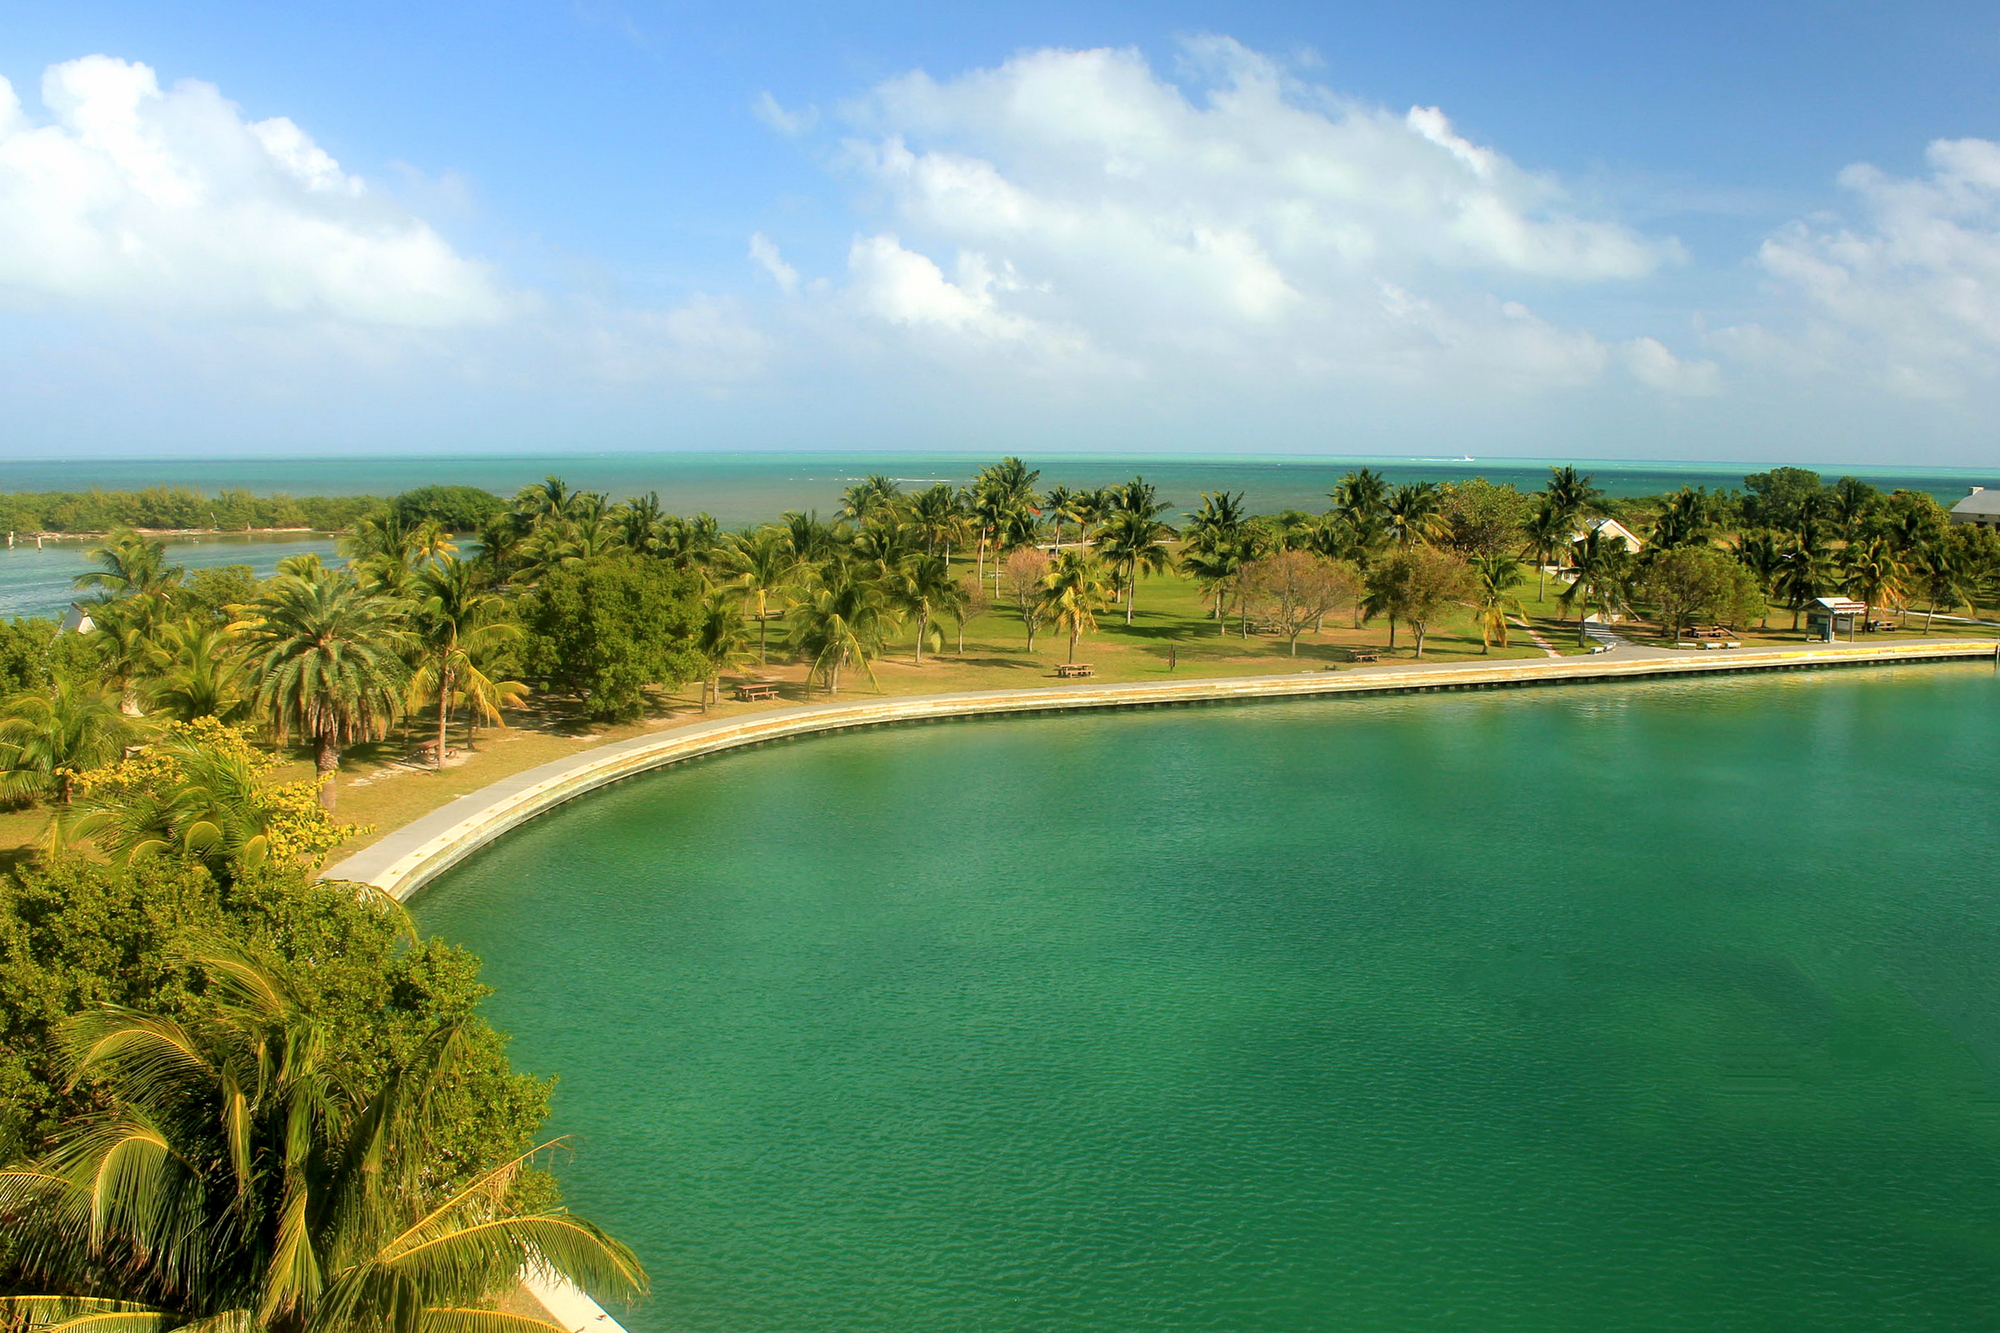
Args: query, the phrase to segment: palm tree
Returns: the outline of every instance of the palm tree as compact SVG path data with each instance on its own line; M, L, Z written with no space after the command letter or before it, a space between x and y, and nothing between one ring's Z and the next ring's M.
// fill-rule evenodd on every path
M894 619L878 582L861 569L836 560L822 565L809 589L788 616L788 637L809 663L809 671L823 676L831 693L839 692L842 668L851 663L860 664L874 683L872 660L880 654Z
M1525 611L1511 590L1520 583L1522 572L1518 560L1507 556L1497 555L1471 560L1473 606L1481 616L1483 652L1490 653L1490 648L1495 641L1504 648L1509 646L1507 616L1525 617Z
M163 626L156 640L156 672L147 687L147 697L152 706L178 721L190 721L207 716L230 722L246 708L253 689L238 640L227 628L184 620Z
M822 522L815 511L802 512L787 512L780 518L785 543L795 565L818 564L834 557L843 544L841 530L835 525Z
M1056 485L1046 491L1042 498L1042 511L1052 523L1054 546L1061 548L1064 523L1081 521L1080 511L1084 496L1066 486Z
M948 561L952 544L962 533L965 516L957 491L948 483L939 482L914 495L909 502L910 522L924 543L925 553L931 555L942 554Z
M705 712L711 701L719 702L719 681L721 672L747 656L748 634L744 619L740 592L732 587L710 591L703 600L696 626L695 646L709 664L703 681L702 708Z
M1814 525L1806 524L1781 553L1779 570L1774 580L1774 590L1787 602L1794 615L1792 630L1798 630L1801 613L1808 604L1825 594L1833 581L1830 556L1818 542Z
M1538 602L1546 601L1547 567L1565 554L1576 532L1576 518L1567 514L1553 498L1545 494L1525 529L1529 544L1528 551L1536 560L1538 575Z
M1354 522L1386 519L1389 490L1385 477L1367 467L1347 473L1329 494L1335 514Z
M1631 575L1630 556L1621 538L1605 536L1601 529L1593 528L1572 546L1572 568L1574 580L1557 599L1566 614L1573 604L1577 607L1579 647L1586 642L1585 620L1589 606L1594 602L1602 618L1608 621L1622 603Z
M92 607L93 633L108 680L119 690L122 709L131 717L140 715L141 682L156 670L161 660L159 638L166 626L169 604L167 596L157 593L142 593Z
M313 746L323 807L335 808L334 777L343 747L357 739L382 737L401 711L407 675L398 654L409 638L401 626L404 604L364 592L350 575L340 574L314 581L283 577L273 580L236 628L256 663L259 686L256 700L280 742L293 734Z
M381 1081L359 1079L335 1059L326 1020L312 1011L288 977L239 953L214 948L192 960L208 977L200 1008L187 1020L107 1005L77 1017L67 1029L75 1076L97 1088L102 1109L63 1127L50 1154L23 1168L0 1173L0 1215L28 1282L0 1300L0 1316L19 1327L153 1333L183 1328L278 1333L370 1329L402 1333L550 1333L551 1324L491 1307L524 1267L631 1295L644 1291L646 1276L631 1252L567 1210L521 1208L512 1189L531 1153L448 1186L436 1183L431 1146L466 1046L458 1024L435 1027Z
M1074 550L1059 553L1043 580L1042 612L1044 616L1062 627L1068 635L1068 661L1074 664L1076 647L1082 634L1097 627L1094 612L1103 602L1106 590L1096 562L1082 553Z
M1850 545L1843 555L1845 591L1864 604L1863 625L1872 623L1872 608L1879 603L1892 607L1902 602L1902 590L1908 571L1888 541L1880 537L1874 537Z
M1170 553L1164 539L1174 536L1173 530L1154 516L1139 509L1125 508L1114 515L1099 534L1098 553L1108 564L1122 573L1125 587L1125 623L1129 627L1133 621L1138 580L1144 572L1160 572L1169 565Z
M799 566L784 528L768 526L737 534L731 542L728 568L734 573L734 586L755 605L754 615L758 626L758 653L760 666L767 664L767 628L771 613L771 601L791 583Z
M1952 543L1936 542L1921 551L1917 582L1928 602L1924 631L1929 634L1935 614L1941 609L1951 612L1972 602L1978 587L1977 575L1961 548Z
M1747 568L1756 580L1765 599L1765 612L1760 618L1760 629L1768 624L1769 599L1776 595L1778 581L1784 569L1784 551L1773 532L1768 529L1760 529L1752 532L1740 534L1734 539L1733 550L1737 560Z
M934 555L914 554L904 560L891 581L892 594L900 606L915 617L917 626L915 663L921 667L926 639L938 619L955 611L966 595L964 590L952 577L946 560Z
M109 692L84 688L59 678L45 691L25 691L12 697L0 711L0 794L8 798L52 797L61 805L70 805L79 774L117 761L140 733Z
M1438 536L1444 525L1443 495L1436 483L1423 482L1397 486L1388 498L1383 510L1384 516L1399 545L1407 548L1419 542L1430 542Z
M113 782L86 794L79 803L85 812L72 829L122 864L158 854L175 854L202 860L222 883L234 879L241 869L262 865L272 854L274 825L292 817L266 803L260 771L247 751L208 744L203 736L176 729L149 748L149 754L170 764L173 777L170 784Z
M76 589L100 588L113 597L162 596L179 584L184 573L183 568L166 564L164 542L146 539L131 529L122 529L113 533L105 545L91 549L86 554L101 567L76 577L72 584Z
M524 699L527 688L517 681L495 681L480 668L481 661L500 645L520 639L522 631L516 624L498 619L505 607L504 599L484 586L478 566L447 555L422 568L417 575L409 625L419 651L419 665L408 682L407 703L412 709L435 703L437 709L436 768L444 767L448 722L452 709L463 702L471 715L504 726L500 708Z
M1602 508L1604 499L1602 491L1594 485L1590 474L1579 474L1574 466L1551 467L1549 482L1543 493L1545 500L1557 513L1571 521L1572 531L1576 522Z
M1695 488L1684 486L1671 495L1654 526L1653 536L1655 548L1664 550L1689 545L1704 544L1714 522L1716 498L1709 495L1705 487Z

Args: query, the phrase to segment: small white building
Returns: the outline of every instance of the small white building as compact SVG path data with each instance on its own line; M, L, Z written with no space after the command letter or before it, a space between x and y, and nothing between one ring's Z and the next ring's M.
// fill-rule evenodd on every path
M1969 524L1984 527L2000 527L2000 490L1989 490L1985 487L1975 486L1970 488L1967 496L1959 501L1949 512L1949 521L1955 524Z
M1636 554L1645 545L1644 541L1616 520L1608 517L1586 520L1584 531L1574 538L1572 544L1582 541L1591 532L1597 532L1607 539L1615 539L1621 542L1628 553Z
M1852 639L1867 611L1867 605L1860 601L1837 597L1819 597L1806 606L1806 618L1809 637L1830 643L1843 634Z
M60 623L58 633L89 633L95 629L94 620L89 610L80 603L72 602L68 611Z

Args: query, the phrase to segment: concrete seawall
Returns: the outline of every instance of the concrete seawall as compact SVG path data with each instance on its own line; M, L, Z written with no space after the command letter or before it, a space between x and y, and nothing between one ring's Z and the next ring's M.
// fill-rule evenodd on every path
M1699 654L1673 653L1517 660L1487 665L1427 664L1251 677L1115 684L1075 684L790 706L685 725L599 747L531 769L457 799L326 870L325 877L369 883L403 900L465 856L541 812L617 780L677 762L784 738L917 721L1106 708L1554 685L1776 670L2000 658L2000 643L1956 640L1872 648L1834 647Z

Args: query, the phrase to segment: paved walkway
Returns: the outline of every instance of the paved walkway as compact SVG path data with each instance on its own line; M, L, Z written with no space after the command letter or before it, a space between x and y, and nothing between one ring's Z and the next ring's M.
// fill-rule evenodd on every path
M1954 639L1895 645L1692 653L1642 647L1625 642L1606 652L1572 658L1515 660L1497 663L1403 663L1267 676L1109 684L1087 683L896 698L847 699L801 706L786 705L675 727L590 749L495 782L405 826L325 871L328 878L366 882L403 899L463 856L546 809L613 781L675 762L738 747L815 733L920 720L1200 702L1507 687L1720 672L1995 657L2000 643Z

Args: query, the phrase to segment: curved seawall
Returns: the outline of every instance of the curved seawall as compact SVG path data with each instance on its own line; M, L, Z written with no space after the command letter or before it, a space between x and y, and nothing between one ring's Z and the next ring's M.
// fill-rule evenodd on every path
M1553 685L1738 672L1996 658L2000 643L1960 640L1870 648L1837 647L1707 654L1675 653L1628 657L1622 652L1582 658L1517 660L1489 665L1417 665L1267 676L1117 684L1078 684L789 706L680 726L596 748L528 770L453 801L326 870L325 878L365 882L403 900L471 852L541 812L617 780L674 763L775 740L855 728L950 719L1088 709Z

